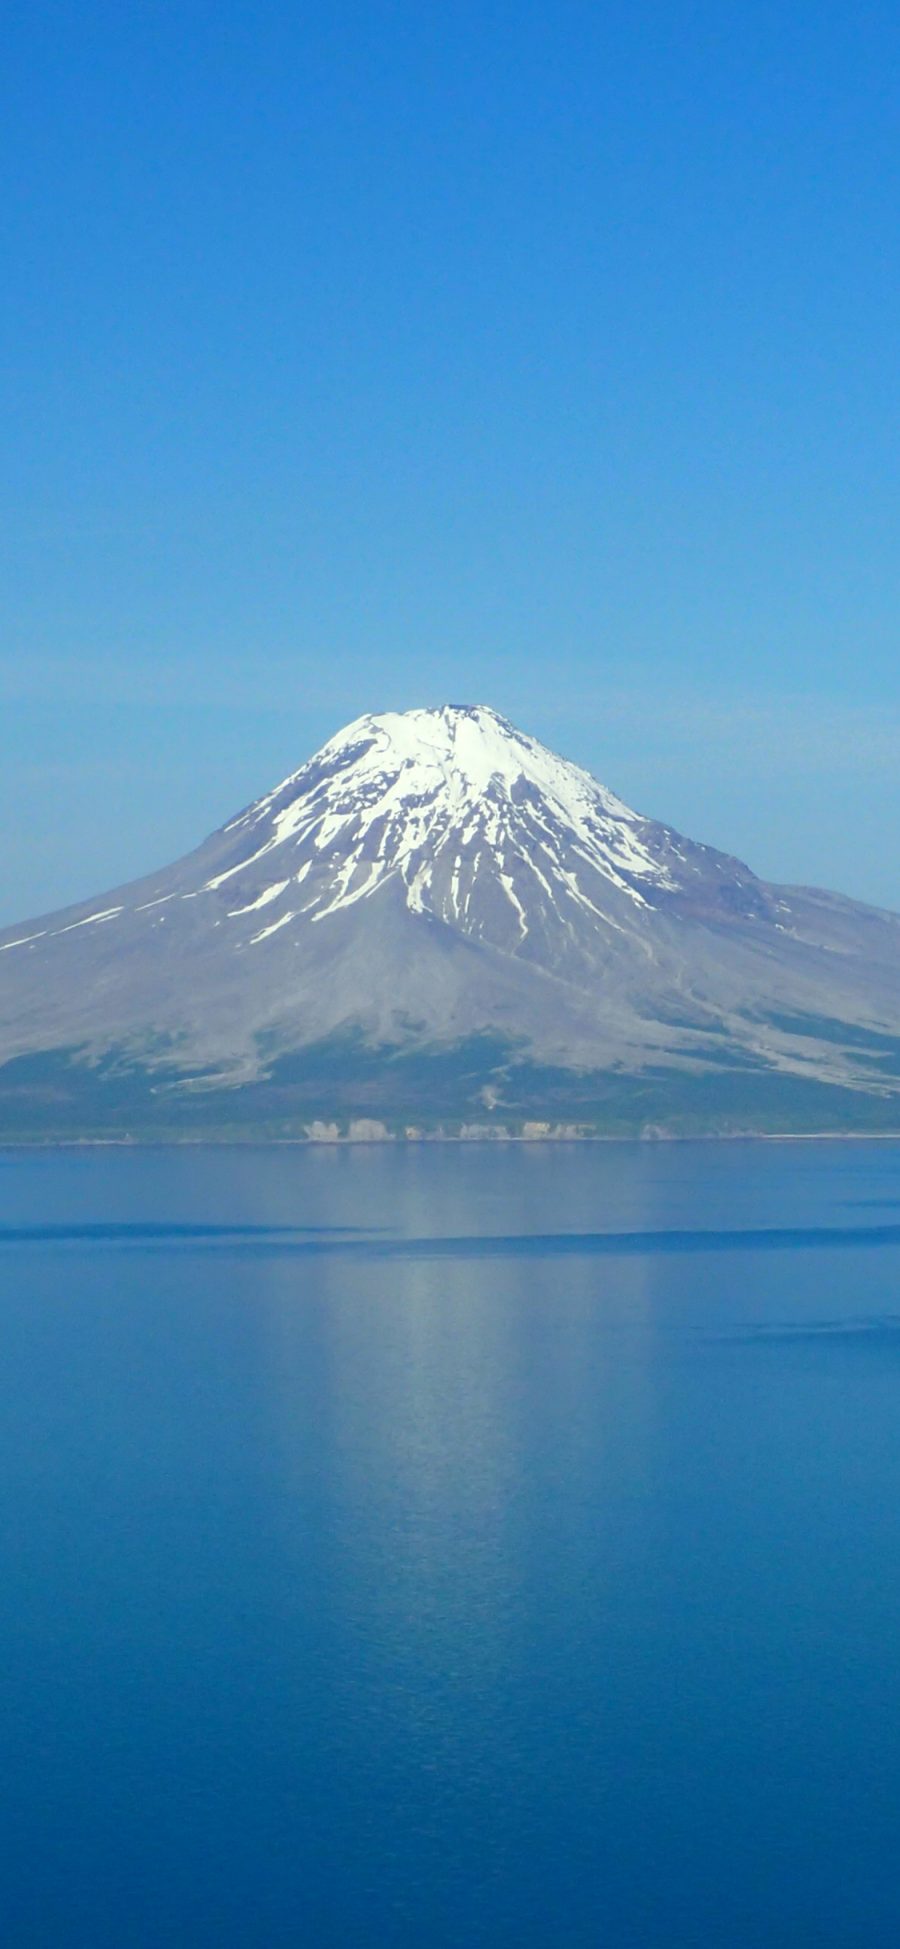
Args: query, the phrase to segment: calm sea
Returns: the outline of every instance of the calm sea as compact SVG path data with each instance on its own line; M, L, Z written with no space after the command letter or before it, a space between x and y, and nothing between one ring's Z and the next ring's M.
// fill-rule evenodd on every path
M0 1156L0 1937L5 1949L467 1949L672 1949L897 1948L900 1922L900 1145L715 1145L94 1151Z

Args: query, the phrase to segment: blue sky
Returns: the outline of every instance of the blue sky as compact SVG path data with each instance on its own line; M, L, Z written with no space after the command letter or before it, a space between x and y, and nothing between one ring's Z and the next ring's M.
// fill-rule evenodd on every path
M445 701L487 701L595 771L633 804L748 859L765 876L817 882L900 908L900 588L897 346L900 341L900 14L884 5L520 4L427 9L418 4L55 4L34 0L6 18L0 104L5 190L0 342L6 462L0 489L2 919L20 919L175 858L362 710Z

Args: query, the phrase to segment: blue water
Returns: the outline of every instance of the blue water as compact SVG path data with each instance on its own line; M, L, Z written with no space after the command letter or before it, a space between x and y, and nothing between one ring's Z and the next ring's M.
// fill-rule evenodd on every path
M712 1145L324 1150L96 1151L0 1155L0 1935L5 1949L330 1949L527 1949L896 1946L900 1922L900 1145Z

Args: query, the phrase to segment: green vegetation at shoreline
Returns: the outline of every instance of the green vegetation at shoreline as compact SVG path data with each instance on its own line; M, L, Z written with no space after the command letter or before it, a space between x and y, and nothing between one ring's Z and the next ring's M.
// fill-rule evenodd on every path
M0 1144L92 1142L211 1142L507 1140L766 1136L770 1137L900 1135L900 1087L888 1083L866 1092L736 1061L727 1067L686 1070L659 1066L635 1076L616 1071L574 1071L533 1064L515 1044L487 1035L440 1048L401 1053L368 1047L358 1038L335 1039L294 1055L270 1058L267 1074L230 1086L210 1073L185 1075L172 1053L143 1061L123 1050L93 1062L79 1049L18 1057L0 1068Z

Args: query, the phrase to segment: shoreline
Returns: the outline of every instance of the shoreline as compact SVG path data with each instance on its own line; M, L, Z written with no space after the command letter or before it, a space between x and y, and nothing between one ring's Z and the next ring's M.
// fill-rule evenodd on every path
M55 1150L246 1149L294 1148L333 1151L352 1149L414 1149L441 1146L491 1149L513 1145L524 1149L611 1144L648 1147L656 1145L766 1143L777 1144L868 1143L887 1144L900 1143L900 1131L828 1131L803 1132L776 1132L756 1131L629 1134L604 1133L523 1135L515 1132L466 1136L447 1133L424 1134L415 1136L369 1135L247 1137L206 1135L145 1137L111 1136L0 1138L0 1154Z

